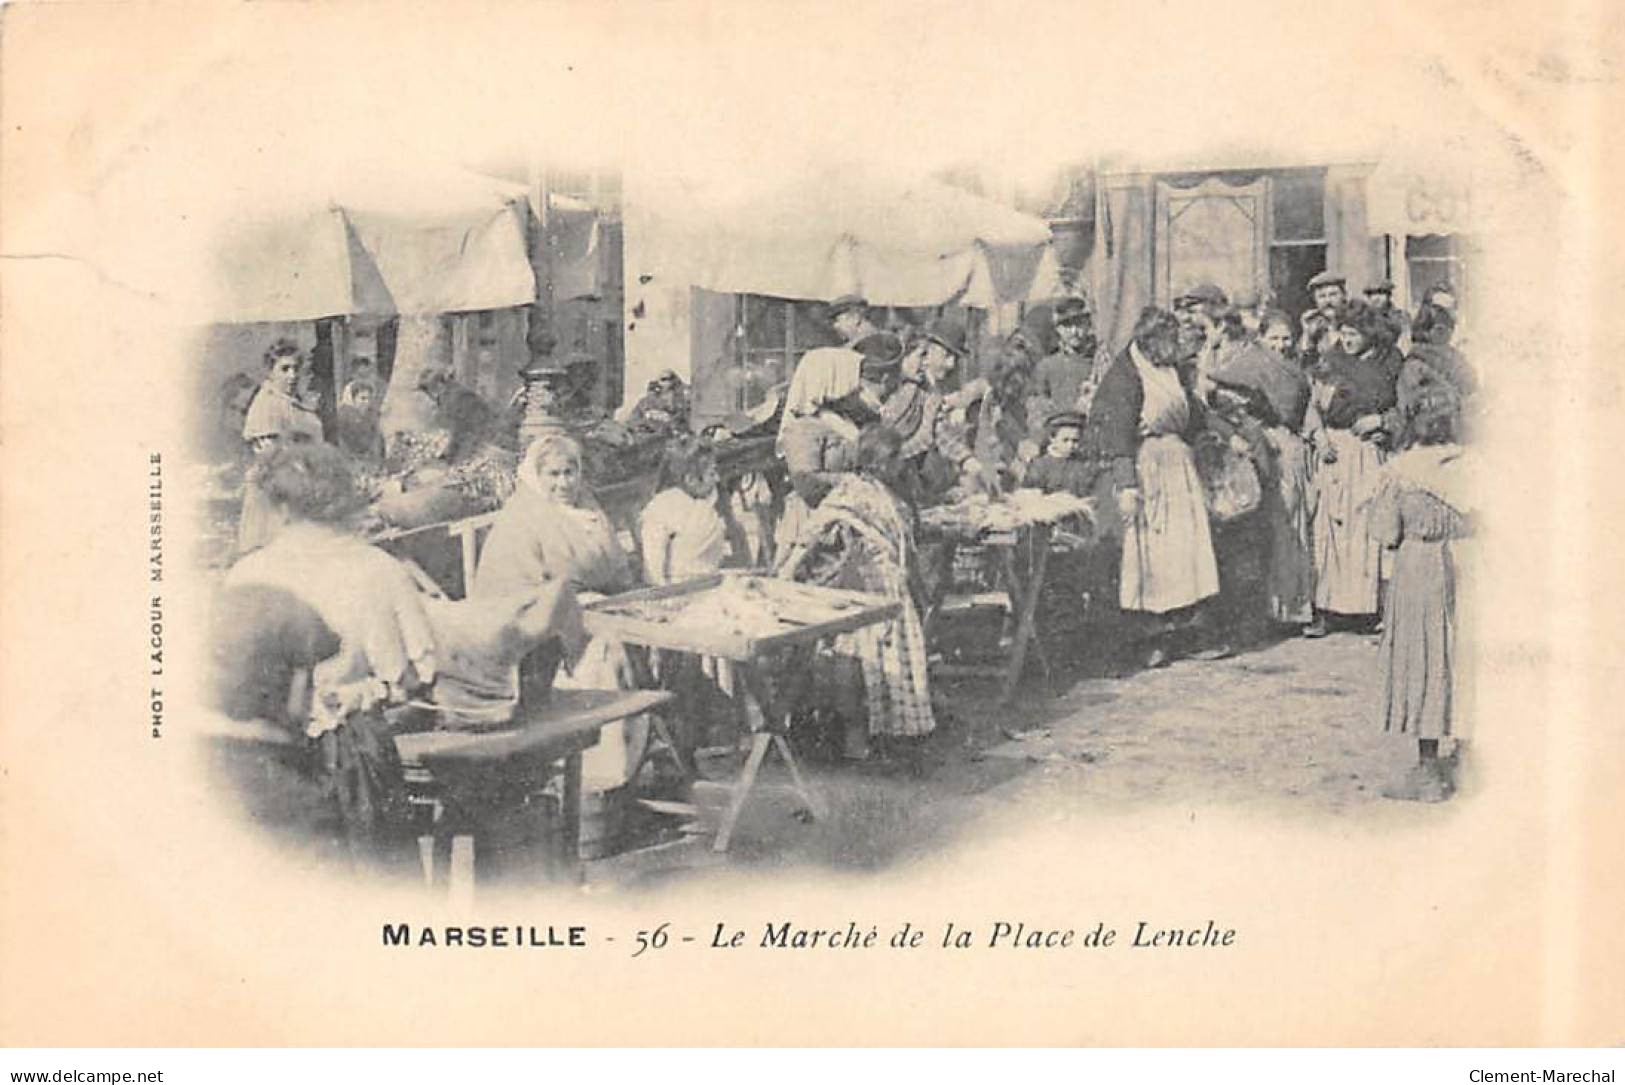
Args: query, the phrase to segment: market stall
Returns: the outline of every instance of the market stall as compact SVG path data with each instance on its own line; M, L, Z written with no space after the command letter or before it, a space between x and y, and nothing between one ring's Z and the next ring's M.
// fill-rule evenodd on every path
M716 852L726 852L742 809L754 788L769 750L776 749L790 774L793 789L810 815L817 816L822 806L803 778L786 735L794 705L773 699L767 670L789 650L812 647L826 638L892 619L899 611L897 603L861 593L808 585L752 574L726 574L615 596L593 603L584 610L587 626L592 633L633 644L733 663L733 694L741 702L750 732L750 746L713 845Z
M1073 549L1093 540L1094 501L1062 493L1044 494L1034 490L1021 490L999 497L974 497L921 511L921 544L976 550L989 558L994 583L1007 609L1008 635L999 639L1009 647L998 663L939 668L939 672L999 678L1001 704L1012 702L1032 652L1048 676L1051 667L1038 634L1036 618L1053 551L1058 547ZM941 614L949 584L945 579L928 606L928 635Z

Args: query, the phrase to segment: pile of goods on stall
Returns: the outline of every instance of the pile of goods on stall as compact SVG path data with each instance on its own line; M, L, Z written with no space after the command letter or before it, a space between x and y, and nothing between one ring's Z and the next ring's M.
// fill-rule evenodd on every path
M576 433L583 450L583 469L586 479L593 485L611 485L654 474L659 471L666 449L674 433L660 429L626 425L611 419L603 419Z
M864 608L860 599L765 576L733 574L696 585L694 590L660 596L606 601L591 608L602 613L624 617L648 623L748 638L768 637L851 616Z
M383 464L356 463L356 480L370 501L369 526L375 529L394 528L406 529L491 511L501 506L514 491L519 454L494 444L484 444L471 455L451 465L443 461L450 435L441 430L395 434Z
M1094 517L1093 500L1064 493L1046 493L1032 489L1022 489L997 497L981 494L973 495L956 502L922 510L920 517L923 526L945 534L971 538L986 534L1009 533L1034 524L1052 524L1076 518L1091 523Z

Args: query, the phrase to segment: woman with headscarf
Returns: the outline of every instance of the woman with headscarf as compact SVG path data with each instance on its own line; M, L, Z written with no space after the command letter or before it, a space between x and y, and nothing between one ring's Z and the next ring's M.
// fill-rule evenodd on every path
M1389 429L1395 434L1394 449L1403 449L1412 443L1412 422L1424 402L1443 396L1451 397L1460 405L1464 416L1470 416L1477 387L1476 375L1463 355L1452 344L1456 323L1450 310L1424 302L1411 326L1412 345L1399 374L1396 390L1396 406L1391 414Z
M381 463L384 455L384 444L379 422L377 387L373 382L364 378L356 378L347 382L340 396L338 407L338 445L352 455L367 461Z
M801 359L790 381L776 445L777 455L785 461L793 491L786 502L775 536L776 549L782 554L797 542L812 510L831 489L842 474L853 469L859 427L873 415L860 400L862 354L840 346L810 349Z
M1084 454L1110 471L1123 528L1117 599L1122 611L1145 616L1155 628L1145 662L1156 667L1168 660L1177 615L1197 616L1190 608L1218 593L1219 581L1203 487L1185 434L1193 429L1197 413L1177 366L1182 353L1181 328L1173 314L1150 305L1140 312L1130 343L1103 375L1094 399L1084 437Z
M888 484L897 471L901 440L890 428L874 424L860 433L854 471L841 476L814 511L799 543L785 554L778 572L782 578L878 594L900 604L901 614L890 622L835 637L832 648L837 656L855 660L861 670L865 707L864 718L846 706L845 756L858 759L867 755L866 736L886 743L923 737L936 729L929 691L925 636L919 616L915 581L917 561L911 513Z
M1327 633L1327 614L1347 619L1375 620L1380 605L1381 551L1370 530L1369 510L1360 499L1385 458L1393 436L1388 429L1396 401L1396 381L1401 360L1389 339L1392 325L1362 303L1353 302L1342 312L1338 349L1329 350L1316 366L1311 414L1305 428L1316 450L1315 503L1313 521L1316 576L1315 619L1303 632L1310 637Z
M1219 361L1209 375L1214 388L1210 396L1216 415L1227 420L1246 442L1263 486L1258 518L1264 537L1264 594L1268 617L1277 623L1303 625L1311 621L1314 577L1310 515L1311 454L1300 433L1310 397L1309 381L1297 365L1261 342L1253 342ZM1276 324L1290 341L1289 324Z
M265 543L273 530L272 511L260 485L264 462L278 448L287 445L322 442L324 435L321 420L316 410L298 395L303 359L297 344L287 339L278 339L265 353L266 374L244 417L242 436L250 451L250 464L246 475L238 535L238 553L246 553Z
M583 482L581 446L563 433L541 436L529 446L519 467L516 488L496 518L480 556L470 595L472 599L496 597L564 582L584 600L625 591L634 585L634 574L609 519L593 499ZM586 752L583 763L584 786L592 792L608 792L627 784L643 753L649 727L642 718L604 727L599 744ZM596 638L587 643L579 660L555 679L558 689L631 689L639 686L630 655L620 642Z
M1371 517L1373 534L1393 552L1393 570L1387 596L1379 655L1383 676L1380 714L1384 731L1415 736L1419 760L1402 783L1383 792L1388 797L1420 801L1441 801L1455 789L1447 762L1440 758L1441 741L1462 739L1461 662L1458 656L1458 572L1456 544L1469 534L1469 519L1475 507L1474 480L1470 477L1468 459L1458 440L1458 404L1448 392L1421 403L1414 419L1415 445L1386 463L1375 480Z

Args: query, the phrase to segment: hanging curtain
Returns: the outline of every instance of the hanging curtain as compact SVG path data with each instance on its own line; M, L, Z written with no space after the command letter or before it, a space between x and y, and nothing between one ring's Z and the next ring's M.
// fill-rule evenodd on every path
M1155 195L1153 178L1103 178L1097 190L1098 205L1095 220L1095 244L1086 266L1095 310L1096 330L1103 344L1114 353L1126 346L1139 310L1154 298L1152 244Z

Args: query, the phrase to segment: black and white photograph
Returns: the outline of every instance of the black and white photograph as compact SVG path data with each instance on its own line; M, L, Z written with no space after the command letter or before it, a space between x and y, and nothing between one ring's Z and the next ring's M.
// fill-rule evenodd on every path
M1041 810L1047 788L1076 787L1098 804L1130 806L1205 794L1357 819L1370 804L1451 802L1472 772L1471 631L1464 631L1476 518L1471 189L1382 160L1168 170L1073 164L1026 190L970 168L874 180L857 163L766 186L524 168L438 177L417 215L391 208L387 191L318 197L273 219L250 212L219 264L222 319L207 326L194 379L208 508L199 556L217 592L211 646L219 760L255 818L365 866L402 865L464 893L483 878L594 880L625 886L701 876L719 862L880 870L974 830L976 807L992 798Z
M444 5L11 5L0 86L4 685L0 690L0 974L0 1043L112 1046L1492 1047L1617 1043L1619 752L1609 456L1616 405L1603 105L1618 76L1618 17L1439 1L1421 9L1066 5L636 3Z

